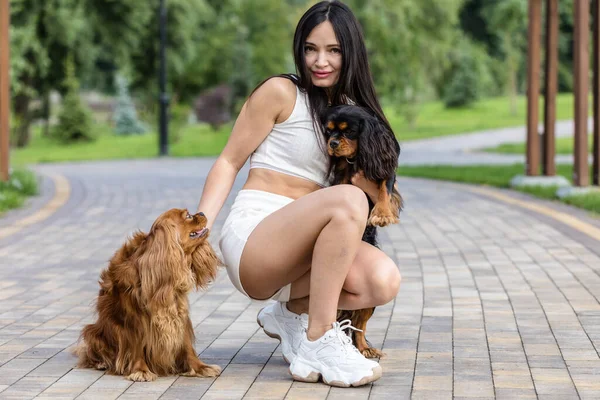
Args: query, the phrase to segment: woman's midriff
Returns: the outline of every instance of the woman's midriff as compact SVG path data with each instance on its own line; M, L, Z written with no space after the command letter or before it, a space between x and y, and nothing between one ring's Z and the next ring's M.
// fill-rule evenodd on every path
M258 190L272 193L288 197L293 199L297 199L307 194L316 191L322 187L317 184L305 179L285 174L275 171L262 168L254 168L250 170L246 183L245 183L242 189Z

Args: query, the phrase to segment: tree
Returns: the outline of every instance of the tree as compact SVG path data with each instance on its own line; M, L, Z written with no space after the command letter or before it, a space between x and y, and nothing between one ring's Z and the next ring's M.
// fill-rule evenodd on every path
M183 58L176 73L170 75L174 95L183 101L196 97L198 93L223 84L233 84L236 89L234 106L243 98L260 82L269 76L285 72L294 72L289 70L293 33L296 21L294 9L280 0L255 0L251 2L240 0L207 0L208 8L202 14L202 19L195 24L194 35L191 39L194 51Z
M127 81L123 76L119 75L116 80L118 92L118 96L113 118L115 125L115 131L118 135L141 134L146 132L146 129L140 121L138 120L135 106L129 94Z
M87 29L94 32L96 42L104 51L108 51L116 64L121 65L129 61L131 51L140 48L150 23L156 23L158 5L158 1L120 0L79 0L78 2L83 4L86 14ZM175 0L170 0L166 3L171 3Z
M378 92L388 102L400 105L400 110L411 125L415 123L419 104L432 93L434 84L448 66L447 54L459 32L456 28L458 21L458 12L463 0L447 0L442 2L435 0L422 0L417 2L410 0L353 0L347 2L356 14L363 28L373 75Z
M76 77L75 70L75 65L72 56L68 56L65 62L65 75L64 88L66 92L63 102L61 111L58 118L58 122L51 132L52 137L64 143L68 143L80 141L90 141L95 139L92 129L92 120L90 111L82 104L79 95L79 84Z
M448 108L468 106L477 101L485 92L485 88L489 85L491 80L486 62L489 58L487 54L467 37L463 37L457 41L456 45L449 53L449 60L450 66L446 72L444 77L443 98L445 104Z
M166 51L167 63L167 73L169 90L177 99L183 95L187 95L188 84L193 85L193 81L182 82L181 76L190 77L184 73L189 63L194 60L198 61L201 56L200 51L202 42L205 38L205 29L204 25L210 23L210 19L215 14L205 0L170 0L166 2L167 12L167 47ZM140 90L151 95L153 103L157 96L156 79L158 75L159 59L159 25L158 21L159 13L159 2L150 2L152 17L145 21L137 47L131 48L126 71L132 78L131 85L133 89Z
M482 12L488 24L490 31L494 33L498 38L503 52L508 77L507 90L510 98L511 108L511 112L514 116L517 112L518 76L519 67L526 43L527 33L527 23L528 19L527 2L520 0L505 0L498 2L490 2L483 8Z
M84 8L78 0L49 0L45 1L29 0L12 0L11 5L11 87L15 120L13 135L17 147L25 147L30 139L30 126L33 120L41 116L48 117L49 107L41 111L32 109L32 100L41 97L46 99L51 89L60 89L64 77L64 64L68 54L73 54L74 62L79 66L86 67L93 59L93 50L91 46L91 36L86 27Z

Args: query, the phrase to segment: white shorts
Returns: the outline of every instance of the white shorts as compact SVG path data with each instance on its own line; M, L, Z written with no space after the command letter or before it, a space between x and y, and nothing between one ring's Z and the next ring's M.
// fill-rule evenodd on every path
M284 196L257 190L240 190L237 195L222 229L219 244L223 260L226 266L228 275L233 284L240 292L249 297L241 284L239 271L240 261L244 247L251 233L264 218L295 200ZM291 282L275 293L271 298L278 301L285 302L289 300L290 296Z

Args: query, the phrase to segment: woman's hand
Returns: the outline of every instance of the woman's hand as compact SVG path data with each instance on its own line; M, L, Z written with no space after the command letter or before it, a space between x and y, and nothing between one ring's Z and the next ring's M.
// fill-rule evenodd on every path
M379 190L377 183L369 180L364 176L364 172L361 170L351 177L351 183L364 191L369 197L373 203L376 203L378 198Z

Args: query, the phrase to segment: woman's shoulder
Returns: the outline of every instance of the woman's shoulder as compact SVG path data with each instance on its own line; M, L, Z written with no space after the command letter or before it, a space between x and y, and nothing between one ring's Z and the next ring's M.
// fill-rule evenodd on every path
M257 90L257 94L260 90L262 96L263 95L272 99L285 102L290 101L295 101L297 93L297 88L295 83L290 79L283 77L279 76L275 76L266 80L262 86Z
M276 76L268 79L259 86L251 96L251 101L257 109L270 115L274 116L275 123L279 123L286 120L292 112L295 105L297 93L296 84L289 79L282 77Z

